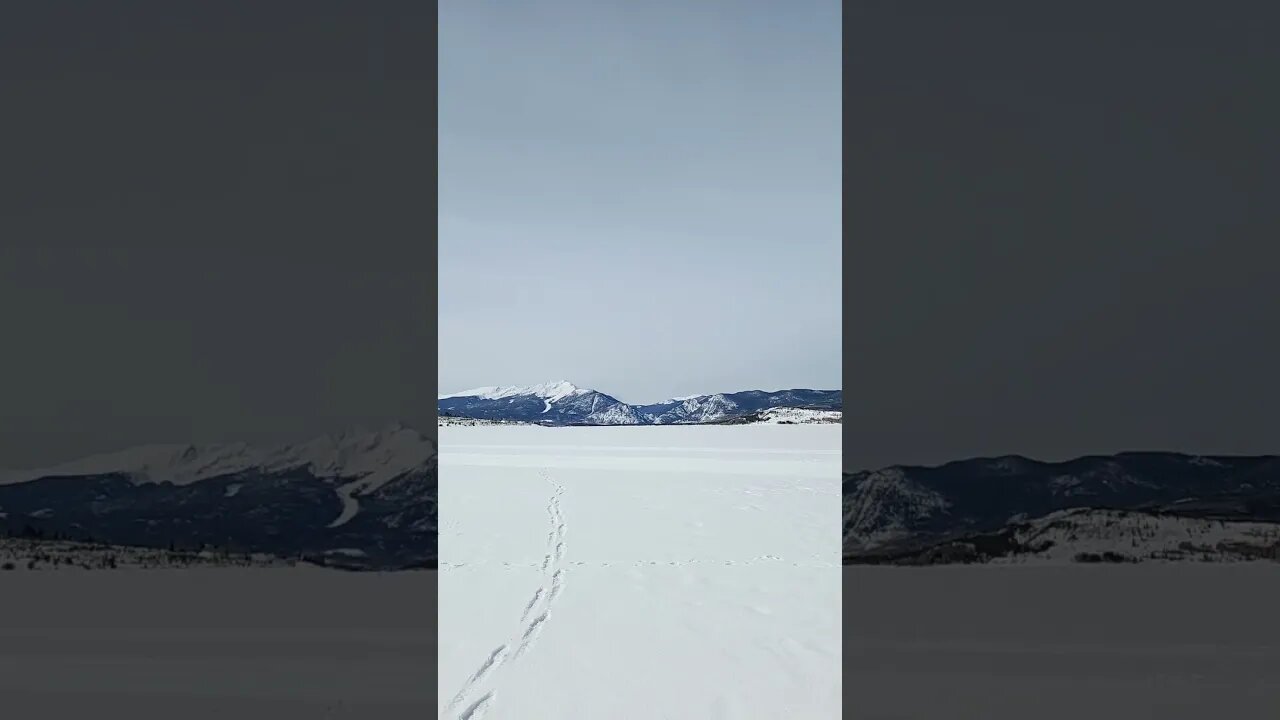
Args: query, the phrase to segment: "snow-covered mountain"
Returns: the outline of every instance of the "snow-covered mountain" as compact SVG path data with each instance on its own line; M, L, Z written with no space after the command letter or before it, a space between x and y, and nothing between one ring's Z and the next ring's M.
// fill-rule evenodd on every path
M640 407L642 414L653 424L710 423L781 408L838 411L842 409L842 391L832 390L791 389L770 392L757 390L696 396Z
M690 397L643 406L639 409L650 424L710 423L723 420L750 412L743 409L726 395L720 393Z
M630 405L599 391L580 388L568 382L560 381L525 387L485 387L438 396L438 409L441 416L537 423L551 425L625 425L713 423L777 408L796 408L831 411L841 410L842 391L788 390L774 392L752 391L701 395L670 400L648 405Z
M524 387L485 387L438 396L438 410L441 416L465 417L478 419L529 422L558 425L574 424L621 425L641 424L641 419L632 407L608 395L562 381Z
M38 533L145 546L213 546L288 555L324 553L336 547L360 550L372 565L425 564L435 553L436 503L435 443L420 433L397 423L378 430L356 430L277 447L259 448L240 443L221 445L150 445L94 456L40 470L11 471L0 474L0 528L12 534Z
M1280 457L1195 456L1172 453L1123 453L1112 456L1091 456L1060 463L1045 463L1015 456L960 461L937 467L894 467L844 475L844 549L846 562L910 564L1003 561L1031 558L1062 561L1101 559L1276 558L1280 541Z
M205 445L177 444L144 445L115 452L95 455L52 467L25 471L7 471L0 475L0 483L11 483L58 475L85 475L109 473L126 473L136 482L185 484L251 469L275 472L307 467L318 477L373 477L370 489L403 472L426 463L435 451L432 442L416 431L397 422L374 432L358 428L340 434L319 436L306 442L267 448L256 448L243 443Z

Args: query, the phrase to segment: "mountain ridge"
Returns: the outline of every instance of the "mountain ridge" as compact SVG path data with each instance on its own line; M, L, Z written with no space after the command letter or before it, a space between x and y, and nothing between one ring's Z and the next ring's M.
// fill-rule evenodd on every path
M144 445L89 457L43 469L5 472L0 478L0 531L16 537L59 537L141 547L217 548L285 557L324 556L338 550L355 551L351 566L380 569L433 566L436 557L437 497L436 443L403 423L393 423L375 431L356 429L323 435L304 442L262 447L241 443Z
M842 390L787 389L775 391L749 390L730 393L714 393L691 396L643 405L625 403L612 396L593 389L581 388L566 381L554 381L534 386L490 386L438 396L438 412L443 416L496 421L518 421L552 425L629 425L706 424L781 407L834 411L842 410Z
M1280 456L1197 455L1154 451L1131 451L1105 455L1089 455L1058 462L1043 462L1016 455L959 460L932 466L898 465L843 474L844 555L847 563L932 564L950 562L981 562L1017 556L1065 557L1061 547L1046 556L1047 547L1034 547L1018 539L1034 536L1057 544L1091 542L1080 554L1090 555L1111 540L1115 545L1114 557L1126 557L1125 547L1145 559L1171 557L1170 547L1148 547L1136 539L1143 532L1186 533L1188 537L1207 538L1203 522L1232 524L1239 536L1226 535L1209 549L1197 546L1198 555L1269 557L1274 554L1273 536L1257 531L1257 524L1280 524ZM1262 543L1243 554L1235 546ZM1121 521L1106 513L1125 513Z

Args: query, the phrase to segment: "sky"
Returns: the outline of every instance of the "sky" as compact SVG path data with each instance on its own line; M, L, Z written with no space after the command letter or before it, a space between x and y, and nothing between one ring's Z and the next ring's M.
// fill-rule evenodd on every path
M380 3L381 17L359 2L78 4L74 13L57 3L22 3L0 10L0 78L6 97L3 126L8 142L0 171L0 468L36 467L142 443L299 440L356 426L379 427L394 420L432 428L435 348L431 198L433 179L432 8Z
M1280 313L1280 228L1277 129L1280 125L1280 47L1273 43L1274 3L1160 4L1159 8L1108 2L1053 4L986 1L978 3L857 3L850 7L846 84L846 167L849 174L845 260L845 464L849 470L1015 453L1048 460L1125 450L1176 450L1193 453L1280 453L1280 334L1273 330Z
M653 402L676 396L757 388L841 388L841 7L835 0L662 2L563 0L535 3L443 0L439 10L439 383L441 391L565 380L633 402Z

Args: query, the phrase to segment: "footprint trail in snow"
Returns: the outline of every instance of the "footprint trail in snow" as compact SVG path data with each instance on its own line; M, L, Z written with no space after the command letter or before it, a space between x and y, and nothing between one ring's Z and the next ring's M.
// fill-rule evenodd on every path
M493 686L498 672L506 663L520 658L533 648L550 620L552 607L564 588L565 570L562 566L566 547L565 540L567 528L559 500L565 491L564 487L554 481L544 469L539 476L554 489L546 508L551 528L547 536L547 550L540 567L544 575L543 581L525 607L520 619L519 629L515 631L507 642L492 651L482 664L475 670L446 707L446 711L458 720L481 720L497 700L497 691Z

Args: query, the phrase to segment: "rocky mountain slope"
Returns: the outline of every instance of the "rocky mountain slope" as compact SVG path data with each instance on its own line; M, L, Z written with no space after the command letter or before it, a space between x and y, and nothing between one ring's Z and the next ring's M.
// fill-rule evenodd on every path
M1275 554L1276 536L1271 529L1280 526L1280 457L1209 457L1164 453L1124 453L1112 456L1091 456L1060 463L1045 463L1015 456L954 462L938 467L893 467L844 475L844 549L846 562L922 564L1039 558L1058 561L1081 559L1229 559L1270 557Z
M256 448L241 444L208 446L154 445L101 455L46 469L9 472L0 477L0 532L11 537L87 540L108 544L185 550L215 548L223 552L268 554L279 557L322 557L338 553L351 566L379 569L432 566L436 558L437 490L435 443L412 428L393 425L378 431L354 431L275 448Z
M499 421L519 421L558 425L575 424L624 425L642 424L642 419L634 408L608 395L592 390L579 388L567 382L554 382L541 385L522 387L485 387L438 396L438 412L442 415Z

